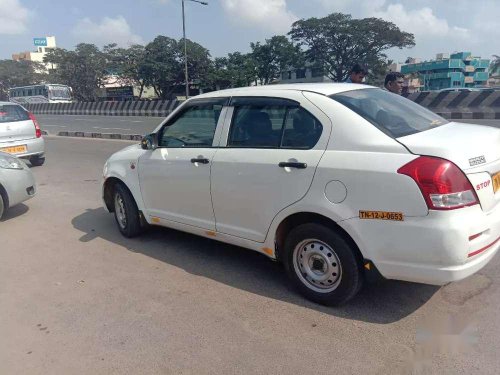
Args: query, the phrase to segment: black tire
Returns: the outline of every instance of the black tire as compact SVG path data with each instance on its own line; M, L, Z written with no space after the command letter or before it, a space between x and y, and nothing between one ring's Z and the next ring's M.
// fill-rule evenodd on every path
M288 275L296 289L307 298L322 305L335 306L343 304L354 297L361 288L363 281L362 269L354 248L343 236L331 229L319 224L310 223L300 225L291 230L286 239L284 249L285 253L283 259Z
M41 166L43 165L45 161L45 157L41 157L35 156L36 157L31 157L29 160L32 166Z
M120 231L125 237L130 238L137 236L141 233L143 229L142 227L138 209L135 200L127 188L119 183L115 185L113 194L114 216ZM117 199L120 203L117 203Z
M4 199L2 194L0 194L0 219L2 219L2 217L5 211L5 206Z

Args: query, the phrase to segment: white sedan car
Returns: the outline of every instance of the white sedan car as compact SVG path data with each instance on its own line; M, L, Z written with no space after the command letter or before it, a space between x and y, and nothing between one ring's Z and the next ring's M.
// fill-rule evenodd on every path
M21 160L7 153L0 152L0 220L7 209L25 201L33 197L36 192L36 187L34 177L28 166Z
M110 157L104 168L103 196L106 208L114 214L120 231L127 237L138 235L146 224L165 226L251 249L283 262L290 279L305 296L319 303L333 305L347 301L359 291L364 279L380 274L385 278L440 285L467 277L487 264L500 248L500 128L450 122L400 96L369 86L353 84L296 84L234 89L201 95L185 102L139 144L128 147Z

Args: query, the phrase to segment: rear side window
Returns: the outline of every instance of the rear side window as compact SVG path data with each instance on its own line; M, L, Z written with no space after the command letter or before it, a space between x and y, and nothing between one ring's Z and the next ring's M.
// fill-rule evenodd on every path
M446 124L448 121L432 112L408 99L381 89L360 89L332 95L329 97L344 105L374 125L389 136L396 138L421 132Z
M15 105L0 105L0 123L12 122L29 120L29 116L27 112L22 107Z
M255 148L276 148L309 149L315 146L322 132L322 127L321 123L305 110L299 107L294 107L283 105L244 105L242 106L237 106L233 115L233 119L228 141L228 147Z

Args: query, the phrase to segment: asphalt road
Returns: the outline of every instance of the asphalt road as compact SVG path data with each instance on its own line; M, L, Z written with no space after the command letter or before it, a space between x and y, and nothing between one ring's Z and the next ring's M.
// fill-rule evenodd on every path
M37 197L10 210L0 226L0 374L377 374L497 374L500 367L500 273L500 256L496 256L488 266L470 278L441 288L409 283L390 281L368 286L349 305L339 308L327 308L308 302L289 288L282 267L257 253L171 230L156 228L138 239L126 239L118 232L112 215L105 212L101 206L100 187L103 163L110 154L125 146L128 142L58 137L47 137L47 164L33 169L39 186Z
M156 127L163 119L159 117L147 117L131 116L127 117L115 116L83 116L57 115L36 115L39 121L43 130L47 131L50 134L56 134L60 131L74 131L93 132L108 133L131 134L147 134L153 131ZM500 120L463 120L462 122L474 123L492 126L500 127Z

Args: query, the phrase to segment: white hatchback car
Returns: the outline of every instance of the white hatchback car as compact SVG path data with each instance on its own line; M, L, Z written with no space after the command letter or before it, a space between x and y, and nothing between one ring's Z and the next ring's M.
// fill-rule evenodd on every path
M36 192L36 186L34 177L29 167L21 160L9 154L0 151L0 220L8 209L33 197Z
M386 278L440 285L469 276L488 263L500 248L500 129L485 126L453 123L400 96L369 86L353 84L297 84L234 89L204 94L191 99L175 110L152 134L145 137L140 145L133 145L112 155L104 167L103 197L107 210L114 213L120 231L127 237L138 235L146 223L169 227L255 250L283 262L292 281L305 296L319 303L334 305L347 301L357 293L365 278L380 274Z
M28 159L33 166L41 166L45 161L45 144L39 124L34 115L20 105L9 102L0 102L0 151L12 154L19 158Z

